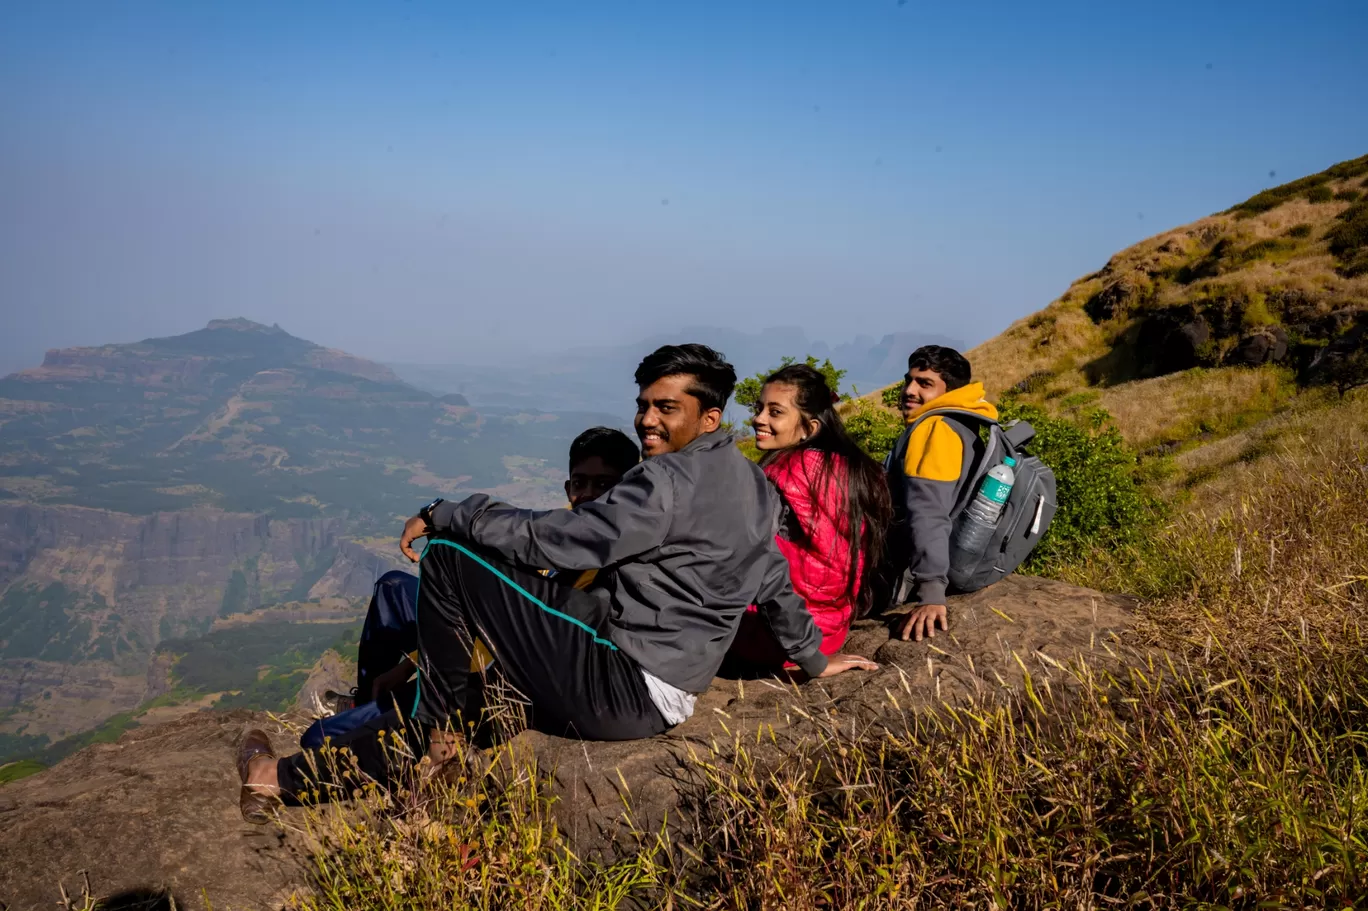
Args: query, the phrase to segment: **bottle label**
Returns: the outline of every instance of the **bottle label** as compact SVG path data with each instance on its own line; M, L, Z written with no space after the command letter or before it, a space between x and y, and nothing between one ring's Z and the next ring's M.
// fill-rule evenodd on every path
M1005 504L1010 494L1011 486L992 476L987 476L980 489L980 494L994 503Z

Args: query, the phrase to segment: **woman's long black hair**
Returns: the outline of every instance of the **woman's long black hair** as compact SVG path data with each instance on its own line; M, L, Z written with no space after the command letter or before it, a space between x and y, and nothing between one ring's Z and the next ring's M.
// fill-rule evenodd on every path
M820 469L809 478L811 499L819 505L834 492L839 501L829 505L837 515L845 516L849 560L845 595L855 603L857 616L862 616L873 601L872 580L882 558L887 530L892 519L892 507L884 469L860 448L850 436L835 408L837 395L821 372L806 364L793 364L774 371L764 382L791 386L796 390L795 400L804 424L811 420L818 421L818 429L797 446L765 453L761 465L779 463L808 449L824 453ZM844 485L831 483L844 468ZM861 572L860 554L864 558Z

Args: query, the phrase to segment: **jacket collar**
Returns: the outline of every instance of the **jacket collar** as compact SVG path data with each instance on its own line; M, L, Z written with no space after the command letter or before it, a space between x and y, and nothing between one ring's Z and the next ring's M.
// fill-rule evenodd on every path
M700 435L677 452L684 454L718 449L730 445L734 445L734 436L728 432L719 430Z
M952 409L968 411L996 420L998 416L997 408L984 399L984 386L980 383L972 383L948 392L919 407L905 420L908 425L926 414L944 409Z

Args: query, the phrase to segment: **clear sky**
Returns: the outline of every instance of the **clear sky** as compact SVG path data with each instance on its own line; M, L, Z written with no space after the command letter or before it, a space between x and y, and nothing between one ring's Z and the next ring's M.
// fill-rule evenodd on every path
M0 12L0 372L38 363L44 348L179 333L226 315L279 323L294 334L386 361L480 361L575 344L628 341L685 322L753 330L782 323L835 343L860 334L921 328L977 342L1041 306L1126 244L1238 202L1262 188L1368 152L1368 3L1346 2L952 3L847 0L615 2L120 3L7 0Z

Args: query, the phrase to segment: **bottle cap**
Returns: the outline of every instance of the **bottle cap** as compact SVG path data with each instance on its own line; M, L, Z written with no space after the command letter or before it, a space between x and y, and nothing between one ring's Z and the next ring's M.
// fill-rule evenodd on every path
M1017 461L1013 458L1007 456L1004 460L1004 464L1010 467L1014 467L1017 465Z

